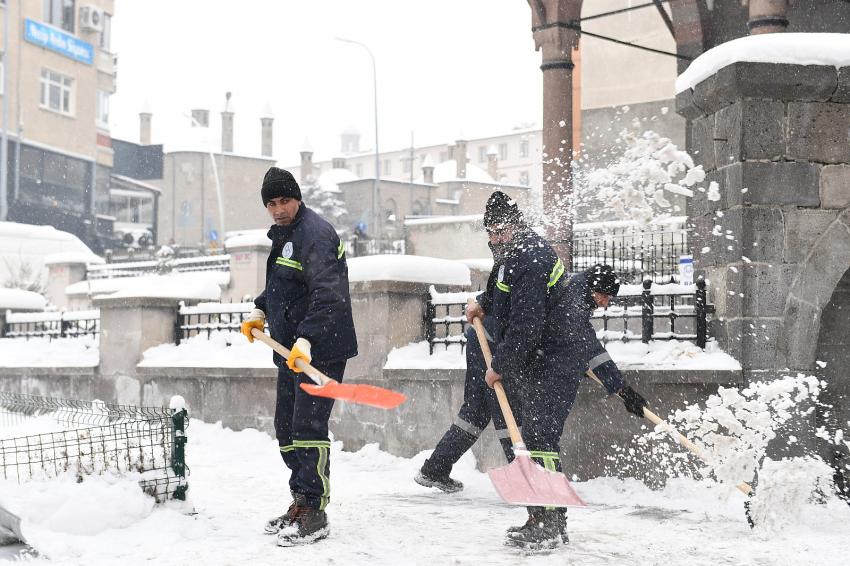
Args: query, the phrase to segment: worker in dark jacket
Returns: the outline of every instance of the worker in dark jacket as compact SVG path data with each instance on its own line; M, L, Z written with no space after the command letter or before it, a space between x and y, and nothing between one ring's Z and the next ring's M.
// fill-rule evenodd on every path
M594 369L610 393L620 392L627 401L627 409L641 415L645 401L630 388L624 386L621 374L599 343L590 323L593 303L605 304L617 293L619 285L611 270L600 267L590 283L586 284L588 276L579 277L575 282L564 277L564 266L550 245L526 225L514 201L502 193L496 191L487 203L491 213L485 222L491 241L506 246L505 263L498 276L496 286L499 291L489 308L480 310L496 318L495 348L491 368L485 373L485 380L490 387L504 375L522 375L522 401L523 441L534 459L548 470L561 471L559 446L564 424L574 401L585 370ZM525 525L509 529L506 543L533 549L550 548L567 541L565 509L528 507L529 516Z
M242 332L252 341L251 329L256 328L262 331L267 320L272 338L292 350L286 361L275 352L273 359L278 368L275 428L281 455L291 474L289 484L293 500L286 513L267 522L265 532L278 535L278 545L285 546L308 543L326 537L329 531L325 509L330 495L328 422L333 405L333 399L312 396L301 389L299 383L313 383L294 363L299 359L309 363L330 377L341 382L347 360L357 355L357 344L352 314L344 246L332 226L301 202L300 187L290 172L273 166L266 172L261 191L262 201L274 222L268 234L273 246L267 262L265 290L255 299L255 308L242 324Z
M466 368L463 403L456 418L414 478L418 484L428 487L435 487L446 492L455 492L463 489L463 483L450 477L452 467L466 451L472 447L491 420L507 460L512 462L514 455L506 424L493 389L487 386L484 379L486 364L474 327L470 325L465 331L466 345ZM490 305L495 293L499 292L496 288L497 276L503 263L502 246L488 243L495 259L485 290L476 297L477 304ZM506 377L503 382L510 403L519 405L518 379ZM486 334L491 335L495 330L495 318L485 315L482 319ZM490 339L491 350L496 346ZM468 311L468 322L473 322ZM518 417L518 427L522 422Z

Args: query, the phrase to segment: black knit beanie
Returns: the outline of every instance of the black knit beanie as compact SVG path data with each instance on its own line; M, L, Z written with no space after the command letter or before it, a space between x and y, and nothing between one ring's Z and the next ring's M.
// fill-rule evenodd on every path
M506 194L500 191L494 191L488 199L485 210L484 219L484 225L487 227L499 225L511 225L522 224L523 220L522 214L519 210L516 201Z
M619 279L614 272L610 265L597 264L585 271L587 278L587 282L589 289L606 295L613 296L617 296L620 286Z
M265 175L261 190L261 194L264 206L267 206L272 199L281 197L286 198L302 199L301 191L299 186L293 175L289 171L276 167L271 167Z

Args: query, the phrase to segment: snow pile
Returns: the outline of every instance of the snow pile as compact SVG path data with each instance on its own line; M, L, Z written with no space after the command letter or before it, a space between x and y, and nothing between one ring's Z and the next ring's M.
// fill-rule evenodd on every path
M214 330L208 337L205 332L182 342L178 345L172 343L155 346L145 351L138 367L218 367L241 368L275 368L272 359L272 350L260 341L249 342L241 332Z
M384 280L462 286L470 284L470 271L468 267L459 261L420 256L392 255L378 255L352 258L348 260L349 278L350 282Z
M465 349L462 353L460 344L451 344L447 346L440 344L435 345L433 356L429 352L429 345L426 340L391 350L383 369L466 369Z
M22 338L0 338L0 367L93 367L99 365L99 342L97 337L90 336L70 337L51 340L44 337L26 339Z
M343 452L340 441L331 446L331 502L327 510L332 527L329 538L317 544L290 548L276 548L274 538L261 534L264 521L283 512L290 501L287 472L274 439L255 430L234 431L193 419L188 429L189 496L197 514L190 515L171 505L149 507L137 486L111 484L108 477L91 478L79 484L68 480L52 487L30 483L36 508L24 520L21 528L41 554L27 558L33 564L85 564L91 566L146 563L257 564L322 564L326 563L383 565L414 564L573 564L580 565L645 563L674 564L715 565L733 562L737 564L812 564L836 566L845 564L850 508L845 504L810 505L788 514L802 519L780 537L754 536L742 516L742 494L725 498L725 491L715 484L687 479L671 480L664 489L655 492L636 480L602 478L573 484L590 508L569 510L569 546L532 556L504 547L504 529L525 520L525 508L502 504L486 474L477 471L471 453L464 454L451 474L465 484L462 492L448 495L417 485L411 480L430 452L423 452L410 459L391 456L372 443L355 452ZM0 480L0 501L19 487ZM63 520L47 512L36 514L53 495L51 507ZM105 516L103 520L93 515L92 509Z
M615 162L607 167L577 172L577 205L590 209L589 220L604 219L612 215L619 220L631 220L644 227L660 217L669 217L671 212L681 212L681 207L673 205L668 199L670 194L692 197L694 186L704 181L705 173L701 166L695 166L692 158L684 151L679 150L671 140L652 131L647 131L640 135L624 129L618 140L623 146L622 153Z
M41 311L46 307L47 301L41 294L34 292L20 289L4 288L0 287L0 310L7 310L5 309L17 310Z
M429 286L430 303L435 304L447 304L451 305L458 304L466 304L469 298L475 299L480 292L449 292L445 293L437 291L434 285Z
M620 369L661 370L741 370L741 364L731 356L721 350L717 342L708 342L704 351L691 341L679 340L663 340L651 341L646 344L640 341L639 336L635 339L625 342L614 340L606 343L606 349ZM617 336L622 335L618 331Z
M839 67L850 65L850 35L841 33L783 33L746 36L723 43L707 51L692 61L687 69L676 79L676 93L692 88L724 67L739 62L781 63L803 65L825 65Z

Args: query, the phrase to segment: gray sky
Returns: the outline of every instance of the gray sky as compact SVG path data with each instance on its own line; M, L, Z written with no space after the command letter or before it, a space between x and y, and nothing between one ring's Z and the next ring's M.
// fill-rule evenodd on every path
M374 135L371 62L364 49L333 40L338 35L368 43L377 60L380 149L407 147L413 130L417 146L505 132L522 123L540 122L542 112L540 54L533 49L530 9L523 0L116 0L112 48L118 55L118 89L111 102L112 136L138 142L138 112L146 107L153 112L153 142L174 142L189 121L183 114L193 107L210 108L211 122L218 125L226 91L233 92L237 153L259 154L259 117L268 103L275 115L275 156L284 165L295 164L305 138L309 138L317 159L328 159L339 150L339 133L349 125L361 130L361 149L373 148ZM218 137L209 143L218 148Z

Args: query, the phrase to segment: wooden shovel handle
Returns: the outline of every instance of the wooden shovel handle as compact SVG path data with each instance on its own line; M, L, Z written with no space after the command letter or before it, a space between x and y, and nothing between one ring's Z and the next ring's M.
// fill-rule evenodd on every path
M330 378L314 367L301 359L297 359L295 365L299 368L319 386L327 385L327 383L337 381ZM254 338L259 340L270 347L286 360L290 354L290 350L285 347L257 328L252 328L251 333Z
M497 381L494 385L494 389L502 412L505 419L512 444L516 447L525 448L524 444L501 381ZM473 325L486 362L487 370L491 369L492 356L481 319L476 316L473 320Z
M668 429L677 442L686 448L697 457L704 461L706 461L699 447L675 429L668 425ZM643 407L643 417L656 425L663 424L667 425L667 423L647 408ZM753 491L752 487L747 482L742 482L736 486L741 492L747 495L751 495ZM601 381L592 370L588 369L586 375L601 385L603 385Z

